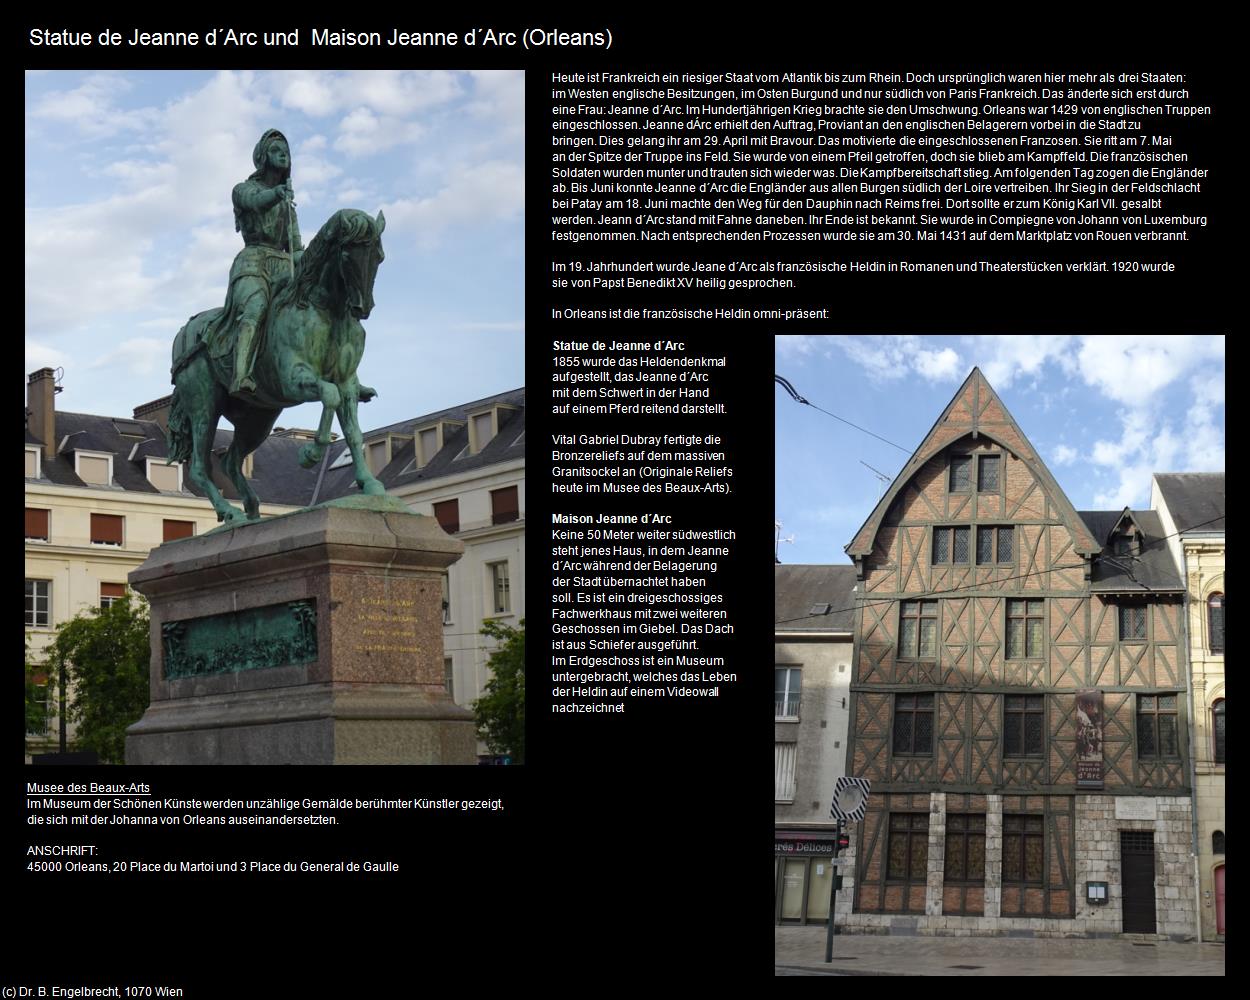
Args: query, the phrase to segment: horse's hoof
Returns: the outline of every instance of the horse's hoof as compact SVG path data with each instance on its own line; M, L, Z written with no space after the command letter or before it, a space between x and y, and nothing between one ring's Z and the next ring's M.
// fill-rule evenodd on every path
M310 444L306 444L300 448L298 460L301 466L306 469L310 469L316 466L323 456L319 447Z

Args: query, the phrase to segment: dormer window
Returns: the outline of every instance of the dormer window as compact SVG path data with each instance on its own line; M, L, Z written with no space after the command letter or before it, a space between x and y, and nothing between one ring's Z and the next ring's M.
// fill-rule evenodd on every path
M163 458L146 458L146 466L147 478L152 485L162 492L182 492L183 487L182 466L180 462L168 466Z
M462 421L440 420L436 423L414 429L416 441L414 463L414 468L422 468L430 463L456 432L464 426Z
M487 410L469 414L469 454L475 455L481 452L499 432L502 426L508 418L508 414L519 408L505 404L496 404Z
M75 474L87 484L108 486L112 484L113 476L113 455L108 453L92 452L78 450L74 452L75 460Z
M41 449L37 447L28 447L25 448L25 478L32 479L37 479L41 478Z

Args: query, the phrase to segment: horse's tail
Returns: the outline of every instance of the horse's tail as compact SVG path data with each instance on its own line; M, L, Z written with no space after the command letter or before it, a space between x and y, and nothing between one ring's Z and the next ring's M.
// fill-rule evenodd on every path
M183 395L179 389L175 388L169 413L166 434L169 461L186 463L191 457L193 442L191 421L183 402Z

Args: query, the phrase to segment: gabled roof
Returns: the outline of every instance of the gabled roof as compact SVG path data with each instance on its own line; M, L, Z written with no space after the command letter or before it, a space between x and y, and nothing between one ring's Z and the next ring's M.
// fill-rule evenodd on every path
M853 627L854 589L856 585L856 571L854 565L794 565L776 564L774 589L775 633L829 631L850 633ZM813 607L829 607L828 613L812 614Z
M1085 555L1097 553L1102 547L1086 526L1033 447L1013 419L978 367L974 368L868 518L845 549L852 557L869 555L882 520L894 499L915 474L933 457L954 442L970 434L976 437L983 436L1000 445L1024 463L1050 494L1061 518L1073 534L1075 552Z
M1190 531L1199 532L1223 532L1225 528L1225 472L1215 473L1158 473L1154 476L1177 531L1184 534Z
M1185 587L1167 546L1161 518L1156 511L1132 511L1126 508L1122 511L1082 511L1078 513L1093 535L1105 540L1104 548L1094 562L1090 587L1091 593L1182 593ZM1143 534L1140 555L1116 555L1111 546L1111 536L1127 512Z

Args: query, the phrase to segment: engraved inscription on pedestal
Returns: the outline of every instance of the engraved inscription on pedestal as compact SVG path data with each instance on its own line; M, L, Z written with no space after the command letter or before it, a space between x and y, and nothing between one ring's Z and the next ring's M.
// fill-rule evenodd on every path
M314 662L318 654L315 600L301 600L200 618L168 622L162 626L163 677L167 680L223 674Z

